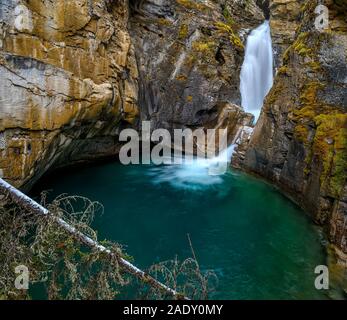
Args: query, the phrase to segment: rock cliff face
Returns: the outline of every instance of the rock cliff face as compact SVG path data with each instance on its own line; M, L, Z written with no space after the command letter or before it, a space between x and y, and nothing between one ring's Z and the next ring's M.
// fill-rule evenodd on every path
M128 5L126 1L86 0L67 1L33 0L22 1L14 0L0 1L0 115L0 174L14 185L28 187L52 165L69 164L116 153L117 145L115 137L117 128L122 121L132 123L138 114L137 101L137 69L133 49L127 29L128 15Z
M164 0L130 1L132 16L129 26L129 4L127 0L82 0L53 2L49 0L8 0L0 2L0 153L0 176L16 186L28 189L44 173L51 168L95 159L116 154L119 148L118 131L126 125L139 129L140 120L152 120L152 128L211 127L229 127L231 138L242 124L252 121L251 117L243 112L239 105L239 71L243 60L244 36L248 29L260 24L263 14L253 1L194 1L186 0L168 1ZM133 38L128 34L130 28Z
M272 34L273 44L275 63L275 67L280 67L282 63L282 56L285 51L288 47L294 40L297 28L300 26L301 14L304 8L303 6L306 1L304 0L270 0L270 25Z
M247 31L261 23L264 18L260 9L251 1L247 7L235 1L203 1L179 0L175 1L163 0L149 0L133 6L132 16L129 28L134 42L140 78L139 102L142 120L150 120L153 128L165 128L169 130L180 128L213 128L229 126L229 133L233 136L245 119L252 121L249 115L242 115L242 110L234 105L240 105L239 76L244 54L244 42Z
M285 52L272 89L267 98L261 115L248 146L242 146L246 151L244 160L241 165L246 170L264 177L277 185L309 212L318 223L326 226L331 242L335 244L341 257L347 259L347 189L346 184L347 160L347 42L346 3L339 1L326 1L329 11L329 29L318 31L315 25L317 16L314 11L319 1L310 0L302 8L301 23L295 34L294 41ZM280 34L282 27L276 29L277 22L272 24L274 34ZM288 1L272 1L272 8L279 6ZM282 18L275 11L275 21ZM236 158L235 162L240 166L240 159ZM288 19L284 12L284 20Z

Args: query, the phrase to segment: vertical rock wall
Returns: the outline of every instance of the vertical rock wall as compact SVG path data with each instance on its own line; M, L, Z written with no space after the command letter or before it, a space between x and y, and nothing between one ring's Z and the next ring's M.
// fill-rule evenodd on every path
M239 76L244 56L244 47L247 32L262 23L264 19L263 14L253 1L232 1L149 0L135 3L129 28L135 45L140 79L140 102L142 119L150 120L153 128L164 128L171 130L182 128L208 128L229 127L230 140L244 122L252 122L251 115L244 113L240 107Z
M133 49L127 29L128 15L128 3L124 0L73 0L52 1L48 0L7 0L0 3L0 175L16 186L29 185L53 165L64 165L114 154L117 146L115 138L117 128L121 121L133 123L138 115L137 98L137 68Z
M278 71L273 88L267 98L260 118L249 143L242 166L246 170L264 177L277 185L311 214L316 221L326 227L331 242L335 244L340 257L346 259L347 249L347 189L346 185L347 165L347 40L346 3L339 1L326 1L329 11L329 28L325 30L316 29L317 15L315 11L319 1L309 0L301 10L301 23L295 34L294 42L287 48L282 57L281 66ZM276 24L272 23L276 40L276 35L281 33L282 27L276 30ZM272 1L272 8L276 7L276 2L283 6L283 1Z
M270 0L270 25L272 34L273 44L275 63L275 68L280 67L282 63L282 56L284 52L294 40L297 28L300 26L301 18L301 14L304 7L304 3L308 1L305 0Z

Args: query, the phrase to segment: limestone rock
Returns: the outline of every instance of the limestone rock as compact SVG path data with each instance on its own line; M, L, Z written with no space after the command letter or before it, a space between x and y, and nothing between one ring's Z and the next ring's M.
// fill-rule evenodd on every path
M130 31L135 45L140 77L139 103L141 108L141 119L150 120L153 128L164 128L171 130L182 128L211 128L219 126L220 118L226 105L240 105L239 80L240 70L244 56L245 34L262 22L264 18L263 14L253 1L249 1L247 6L244 1L201 1L179 0L173 1L159 0L142 1L142 6L135 6L130 21ZM238 109L238 117L242 110ZM230 118L230 124L235 121Z
M138 75L134 51L127 28L128 16L128 3L103 0L90 1L86 0L67 1L31 0L26 1L10 0L0 3L0 133L4 142L1 148L0 169L3 177L16 186L30 187L33 182L52 166L64 165L117 153L116 130L122 120L132 124L138 116L137 96L138 92Z
M300 20L303 10L303 6L306 1L302 0L270 0L270 24L273 42L274 55L275 59L275 66L278 67L281 65L281 58L283 54L286 49L293 41L295 37L295 33L300 24Z
M315 26L315 9L319 1L309 0L306 5L302 23L296 33L294 41L283 55L282 66L278 71L274 85L267 98L259 120L256 125L245 154L244 161L240 163L244 169L266 178L278 186L312 215L316 222L326 226L330 239L345 255L347 251L347 213L346 209L347 141L347 34L335 29L336 25L343 25L344 15L331 15L330 29L318 31ZM331 12L340 10L334 1L329 4Z

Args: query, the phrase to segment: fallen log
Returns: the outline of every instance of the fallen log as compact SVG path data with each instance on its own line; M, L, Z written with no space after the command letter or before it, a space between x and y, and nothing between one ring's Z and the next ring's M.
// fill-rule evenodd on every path
M180 293L157 280L128 261L105 247L76 229L61 218L51 215L51 216L57 224L76 239L88 247L110 255L111 258L116 258L121 268L128 273L134 276L141 281L167 294L171 297L180 300L190 300ZM0 194L6 195L16 204L20 207L40 215L47 216L51 214L48 210L26 195L2 179L0 177Z

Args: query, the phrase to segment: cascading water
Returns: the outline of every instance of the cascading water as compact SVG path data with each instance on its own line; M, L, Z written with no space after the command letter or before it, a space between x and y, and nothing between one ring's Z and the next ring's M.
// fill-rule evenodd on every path
M254 113L256 121L258 119L263 103L265 97L273 85L273 57L269 23L270 22L266 21L248 35L245 57L241 72L241 83L240 87L242 100L242 106L246 112ZM231 145L226 149L221 151L219 155L213 158L196 158L192 161L177 165L169 165L154 167L148 173L153 176L152 181L156 183L168 182L173 186L180 189L185 189L200 190L223 183L223 175L218 173L218 166L222 163L230 162L235 145ZM216 168L217 173L213 174Z
M259 117L264 99L270 90L273 84L273 56L272 45L269 22L266 21L251 32L247 39L246 49L244 62L241 71L240 80L241 102L243 109L247 112L254 114L256 122Z

